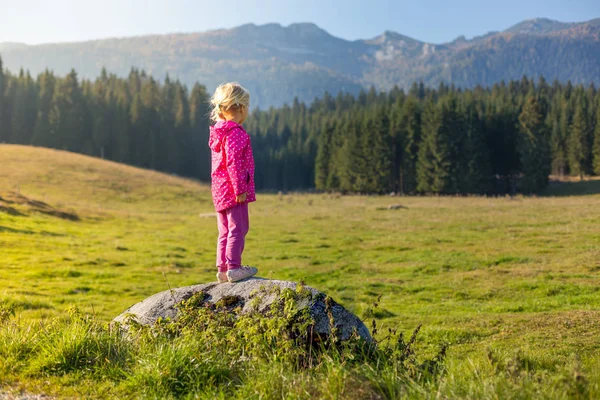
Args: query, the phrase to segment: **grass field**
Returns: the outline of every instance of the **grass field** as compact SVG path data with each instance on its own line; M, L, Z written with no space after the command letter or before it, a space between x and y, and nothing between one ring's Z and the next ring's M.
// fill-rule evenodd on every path
M380 294L381 303L374 313L382 333L390 326L409 334L422 323L417 352L424 357L433 355L442 343L450 343L445 371L435 384L411 388L403 396L419 398L600 398L600 179L551 185L545 196L505 198L457 197L378 197L313 194L261 195L251 207L251 228L243 261L258 267L260 277L301 281L326 293L362 318ZM168 288L212 281L215 275L214 256L217 230L208 186L191 181L64 152L0 144L0 288L0 306L16 309L15 323L34 326L50 319L68 320L67 309L74 306L107 322L137 301ZM0 385L63 396L82 394L101 397L115 394L136 396L134 391L83 375L27 374L24 366L0 360ZM357 398L350 384L340 390L330 398ZM303 397L285 391L280 397ZM387 209L397 203L400 209Z

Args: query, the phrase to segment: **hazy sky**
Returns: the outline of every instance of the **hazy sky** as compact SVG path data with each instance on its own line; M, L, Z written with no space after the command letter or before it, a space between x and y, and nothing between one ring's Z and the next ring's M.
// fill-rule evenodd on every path
M372 38L385 30L392 30L425 41L437 43L449 41L460 35L471 37L493 30L502 30L525 19L544 17L567 22L588 20L600 17L600 0L350 0L93 0L0 0L0 42L23 42L31 44L51 42L78 41L97 38L129 36L155 33L192 32L220 28L228 28L251 22L258 24L277 22L286 25L295 22L313 22L336 36L348 39Z

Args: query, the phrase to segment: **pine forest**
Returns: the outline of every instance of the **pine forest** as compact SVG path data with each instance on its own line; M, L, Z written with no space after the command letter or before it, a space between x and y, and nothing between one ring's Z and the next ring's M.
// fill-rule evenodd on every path
M406 92L396 87L387 93L364 89L356 96L347 93L325 94L308 105L297 100L280 108L264 110L254 109L245 126L251 136L256 162L256 183L259 190L289 191L313 189L346 193L451 194L473 194L540 193L548 183L549 175L581 177L600 174L600 93L593 85L583 86L524 77L520 80L465 90L442 84L433 89L417 82ZM104 71L95 81L80 80L75 70L63 78L47 71L34 78L22 69L17 75L4 69L0 59L0 143L24 144L67 150L206 181L210 181L210 158L208 145L210 94L200 82L190 88L167 76L162 83L143 71L133 69L125 79Z

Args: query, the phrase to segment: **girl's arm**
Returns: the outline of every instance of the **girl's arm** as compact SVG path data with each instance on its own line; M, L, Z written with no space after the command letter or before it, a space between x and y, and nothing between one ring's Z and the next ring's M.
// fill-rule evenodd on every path
M233 186L235 196L240 196L247 192L247 179L246 181L247 172L245 168L243 155L248 145L248 136L240 130L231 133L226 139L224 149L226 157L226 161L228 174Z

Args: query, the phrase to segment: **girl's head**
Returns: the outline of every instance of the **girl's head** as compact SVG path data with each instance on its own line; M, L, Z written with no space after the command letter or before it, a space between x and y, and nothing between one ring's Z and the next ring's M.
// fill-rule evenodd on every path
M211 103L213 107L210 118L215 122L224 120L233 121L239 124L243 123L247 117L250 104L250 94L246 89L236 82L233 82L220 85L211 99Z

